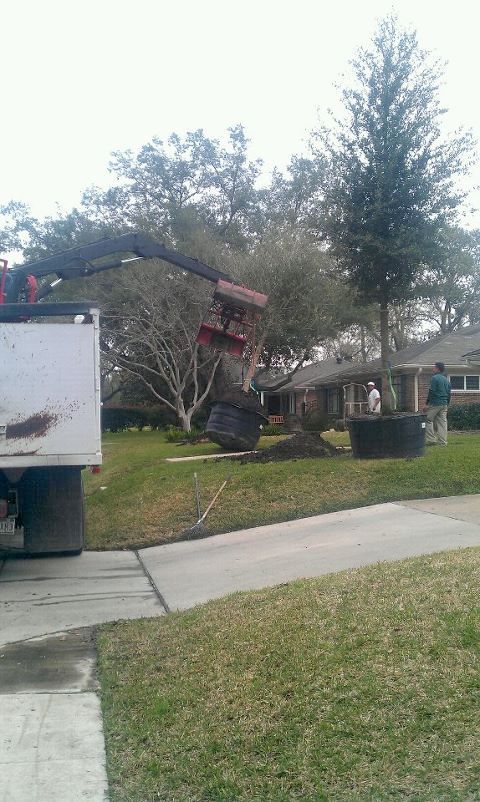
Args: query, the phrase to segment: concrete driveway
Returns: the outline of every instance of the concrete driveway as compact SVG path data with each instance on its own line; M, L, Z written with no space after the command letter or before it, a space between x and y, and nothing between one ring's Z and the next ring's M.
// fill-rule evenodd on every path
M480 546L480 496L460 497L378 505L222 535L203 540L178 543L131 552L85 553L79 557L4 559L0 571L0 689L2 709L2 726L0 736L0 802L105 802L108 797L102 722L95 675L95 652L90 628L99 623L120 619L163 615L173 609L182 609L240 590L260 588L302 577L310 577L387 560L470 546Z
M2 605L0 635L0 644L25 640L30 638L113 620L153 616L166 613L161 599L155 590L138 555L132 551L115 552L86 552L76 557L10 558L4 561L0 576L0 601Z

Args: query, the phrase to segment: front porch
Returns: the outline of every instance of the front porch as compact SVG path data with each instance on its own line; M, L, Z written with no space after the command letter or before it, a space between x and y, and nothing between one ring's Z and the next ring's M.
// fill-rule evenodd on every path
M333 418L341 419L365 413L368 407L368 398L367 381L373 381L381 393L382 384L381 375L368 375L350 376L324 386L317 386L316 390L318 401L318 408ZM398 411L418 411L419 400L418 395L418 377L405 374L392 375L392 384L396 399L396 406Z
M317 408L317 395L315 389L311 387L309 388L301 388L298 390L285 393L277 393L261 392L261 403L266 409L269 422L276 425L283 425L286 414L294 414L300 417L304 417L306 413L312 409Z
M270 423L276 425L283 425L286 414L295 414L295 392L273 394L275 393L261 392L261 404L265 407L267 414Z

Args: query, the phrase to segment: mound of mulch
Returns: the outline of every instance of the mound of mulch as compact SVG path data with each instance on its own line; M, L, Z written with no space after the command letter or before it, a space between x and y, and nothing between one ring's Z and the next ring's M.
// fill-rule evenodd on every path
M255 453L243 455L235 458L240 460L242 463L258 462L263 463L276 461L291 460L307 458L321 458L334 456L338 453L335 447L325 440L318 434L310 432L304 432L296 434L289 438L281 441L270 447Z

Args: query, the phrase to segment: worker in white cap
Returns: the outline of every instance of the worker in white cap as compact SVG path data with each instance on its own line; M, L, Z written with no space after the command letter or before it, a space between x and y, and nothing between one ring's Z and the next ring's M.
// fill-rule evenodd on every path
M368 412L375 414L381 414L381 398L380 394L373 381L369 381L367 385L368 399Z

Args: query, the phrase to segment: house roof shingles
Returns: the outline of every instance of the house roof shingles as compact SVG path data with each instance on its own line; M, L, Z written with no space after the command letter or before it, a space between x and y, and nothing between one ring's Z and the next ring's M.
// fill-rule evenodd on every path
M334 376L338 373L345 371L346 365L351 365L352 363L345 360L338 361L335 357L309 365L295 373L292 379L278 389L278 393L290 392L297 388L302 388L306 386L314 386L316 382L322 380L328 376ZM258 389L267 392L275 392L275 387L282 378L282 374L275 376L269 376L264 379L259 376L258 383Z

